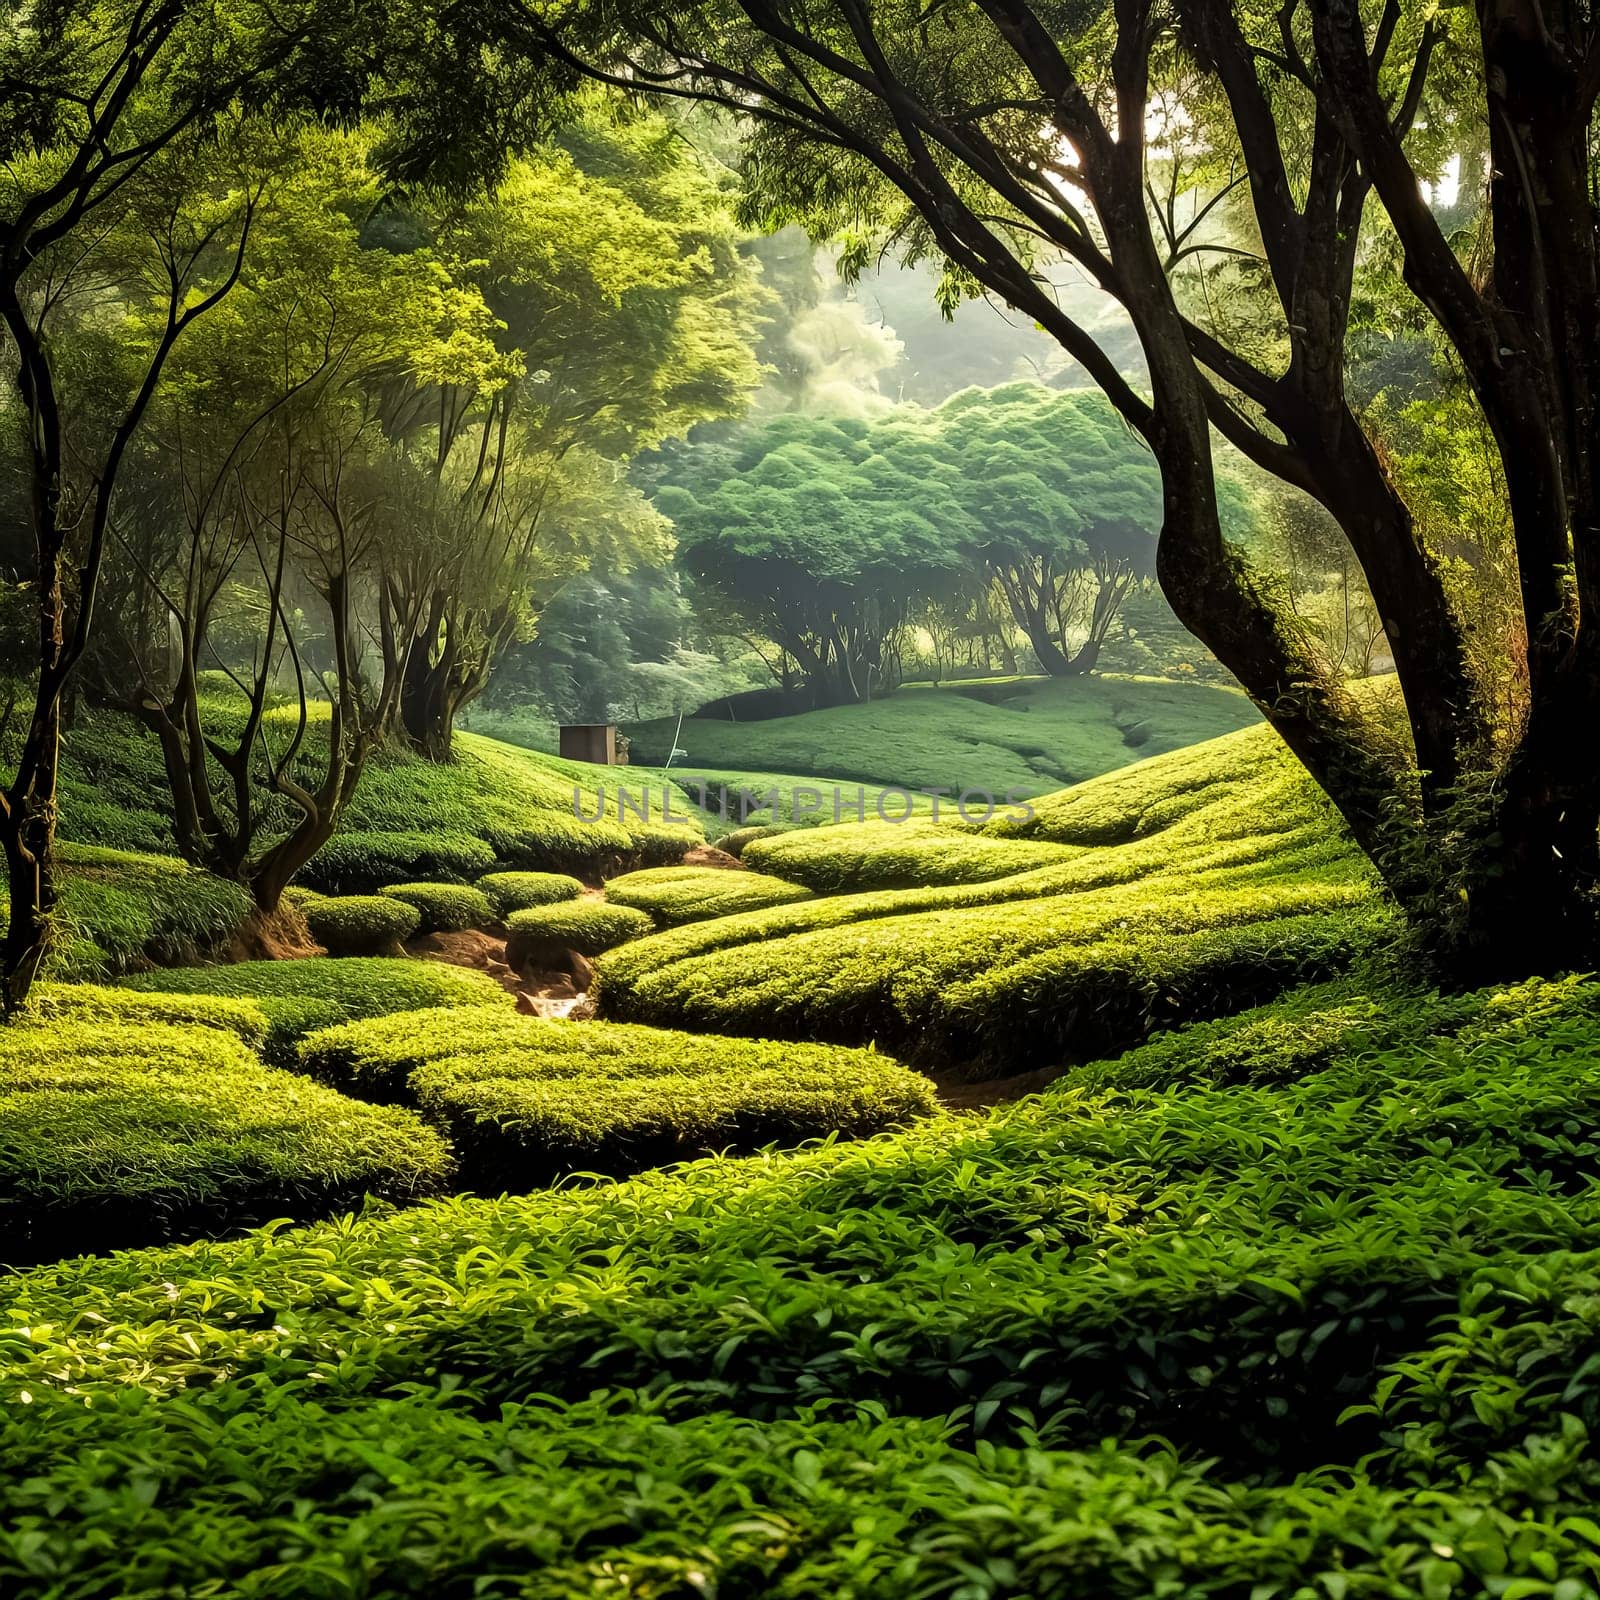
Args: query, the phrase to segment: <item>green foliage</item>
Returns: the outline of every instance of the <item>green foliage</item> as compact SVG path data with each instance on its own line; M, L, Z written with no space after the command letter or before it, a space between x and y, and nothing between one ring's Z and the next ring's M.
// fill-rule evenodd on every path
M382 954L396 950L401 942L416 933L422 919L416 907L406 902L379 894L320 898L305 908L305 916L313 936L335 956L366 956Z
M367 1106L260 1062L240 1033L265 1034L261 1012L224 1001L185 1005L168 998L97 991L79 997L66 987L48 986L32 1016L0 1030L0 1257L9 1264L218 1231L279 1217L312 1218L358 1203L366 1194L403 1200L442 1189L451 1167L446 1145L407 1112Z
M561 874L526 871L490 873L478 880L477 887L487 896L494 911L503 918L512 912L577 899L583 894L584 885L577 879Z
M36 984L30 992L23 1015L25 1022L45 1024L153 1023L217 1028L228 1033L259 1052L265 1046L270 1024L264 1009L252 1000L227 996L136 991L123 987L54 982Z
M495 912L483 888L456 884L422 883L403 883L386 886L379 892L382 896L400 901L417 912L420 919L417 931L423 934L460 931L483 926L494 920Z
M123 980L122 987L147 994L233 997L255 1002L270 1024L264 1052L269 1060L286 1065L294 1063L297 1042L308 1032L348 1020L439 1008L505 1007L509 1012L510 998L500 985L484 974L438 962L381 957L239 962L223 966L182 968L146 973Z
M59 893L55 946L48 961L48 971L61 978L104 978L150 963L205 959L223 951L252 912L252 901L241 886L199 872L172 858L83 845L62 844L59 851ZM0 884L0 906L4 905L4 887Z
M752 845L749 859L825 889L919 877L936 886L849 893L662 932L602 961L598 978L602 1012L622 1020L754 1035L877 1043L917 1058L980 1064L999 1072L1099 1054L1132 1043L1156 1026L1238 1009L1299 980L1330 976L1394 930L1394 919L1328 803L1268 729L1260 728L1159 758L1036 802L1031 820L994 821L981 833L847 826ZM938 887L946 873L974 877ZM1062 849L1094 842L1116 848Z
M451 831L396 830L391 832L354 829L337 835L322 848L303 872L308 884L326 895L365 893L380 888L400 875L429 874L450 881L469 881L495 862L494 848L470 833Z
M784 830L771 825L758 825L737 828L716 839L717 847L729 854L742 859L745 847L756 840L772 837Z
M661 779L653 775L620 779L619 770L567 761L460 733L452 761L441 765L390 747L372 755L336 834L302 874L308 887L328 893L367 893L401 881L473 881L497 864L530 869L570 868L586 874L675 860L703 838L695 806L680 792L673 796L673 823L659 821ZM172 854L177 848L166 813L149 810L152 797L165 797L168 786L156 741L118 713L86 711L64 745L63 828L68 837L94 844ZM207 726L227 738L239 713L238 702L219 692L206 700ZM284 737L294 718L286 710L269 713L275 739ZM597 785L605 788L606 816L599 821L579 820L594 814ZM618 821L618 785L637 803ZM326 704L311 705L313 722L327 717ZM648 785L650 821L638 818Z
M558 964L564 952L571 951L589 958L652 931L654 924L646 912L622 905L612 905L593 899L546 904L512 912L506 919L508 934L506 960L515 971L529 965Z
M709 867L686 866L645 869L609 880L604 887L608 902L643 910L662 927L705 920L810 898L810 891L799 883L758 872Z
M752 841L743 854L750 864L829 895L863 890L980 883L1067 861L1076 853L1071 848L1050 842L997 838L922 821L899 823L872 822L859 826L792 831Z
M927 1080L874 1053L818 1046L717 1040L632 1026L531 1019L496 1011L462 1016L440 1012L354 1023L313 1034L299 1047L303 1069L353 1093L412 1103L449 1134L462 1164L463 1183L476 1190L525 1190L573 1170L622 1174L716 1150L749 1150L836 1133L857 1137L905 1122L934 1109Z
M1072 1081L981 1119L941 1118L871 1141L498 1202L464 1202L148 1257L70 1264L4 1285L9 1342L0 1451L14 1495L0 1560L18 1595L243 1586L269 1562L286 1592L307 1592L360 1546L369 1593L447 1592L537 1572L546 1593L585 1595L616 1581L790 1596L974 1592L1068 1600L1149 1595L1154 1572L1176 1592L1476 1596L1587 1594L1600 1586L1591 1430L1600 1420L1592 1354L1600 1266L1599 1121L1591 1083L1600 998L1591 979L1448 997L1335 988L1157 1042L1105 1068L1144 1087L1096 1092ZM345 1061L386 1059L408 1041L399 1023L345 1031ZM463 1036L458 1063L492 1057L518 1018ZM161 1477L160 1504L127 1483L129 1459Z
M793 783L839 780L852 807L856 784L898 785L907 790L944 789L941 816L954 813L956 795L963 789L987 789L1001 802L1009 789L1032 797L1254 723L1257 713L1236 689L1206 684L1095 677L1069 680L1025 680L952 688L907 687L891 697L758 722L686 718L677 742L690 753L684 774L763 773L812 774ZM629 725L634 762L664 761L676 721ZM906 805L891 795L889 816L900 816ZM825 817L832 821L832 788L826 785ZM869 818L878 796L867 793Z

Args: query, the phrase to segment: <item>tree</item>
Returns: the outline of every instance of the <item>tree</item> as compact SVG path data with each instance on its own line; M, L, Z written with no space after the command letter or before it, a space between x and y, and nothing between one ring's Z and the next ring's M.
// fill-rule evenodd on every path
M0 312L24 447L30 549L22 563L33 595L37 649L30 707L14 770L0 798L0 840L6 855L10 910L0 964L7 1013L23 1000L46 950L54 891L51 866L63 696L92 636L96 593L123 466L170 357L185 336L231 289L237 271L214 271L218 252L242 259L255 198L247 185L232 189L206 220L180 204L190 185L211 193L233 129L252 115L348 120L377 98L390 114L390 160L397 173L417 174L447 158L454 169L497 170L507 144L542 104L523 68L491 69L470 11L442 17L426 4L330 0L235 0L213 5L180 0L51 0L49 4L8 6L0 46ZM63 352L53 334L61 308L102 272L101 245L130 223L165 241L158 286L166 308L138 371L115 370L120 386L76 414L61 392Z
M900 636L918 602L943 589L961 570L959 543L968 526L953 498L939 492L939 473L949 476L951 463L927 458L926 441L908 433L894 439L865 421L784 415L720 444L700 444L675 453L653 470L655 503L674 523L683 565L697 580L726 594L756 629L797 665L810 704L829 705L869 699L898 683Z
M417 508L394 522L380 596L382 649L400 726L413 746L433 759L447 759L455 716L484 689L496 659L561 583L599 558L618 571L627 561L664 559L666 528L615 464L702 421L741 413L761 374L751 350L763 297L721 193L693 149L660 117L613 128L595 119L566 128L563 141L515 163L499 187L447 212L412 211L411 222L482 293L498 319L506 380L501 386L404 393L390 409L389 426L405 454L397 469L411 480L398 500Z
M1593 420L1600 246L1591 178L1592 118L1600 77L1600 34L1589 6L1498 0L1471 13L1385 0L1239 5L1227 0L1120 0L1061 13L1020 0L982 0L958 10L834 0L805 9L714 0L686 6L519 8L510 25L581 72L722 104L757 123L747 167L749 213L854 237L860 259L885 236L946 258L950 294L981 285L1049 329L1148 443L1162 474L1161 584L1180 619L1224 661L1332 798L1395 892L1452 961L1474 970L1532 970L1590 959L1597 943L1595 879L1600 866L1600 752L1583 736L1600 688L1591 615L1600 600ZM1345 359L1352 291L1374 194L1400 243L1405 279L1459 357L1500 453L1514 532L1527 649L1504 670L1527 677L1526 713L1510 728L1493 725L1442 566L1350 404ZM1287 614L1276 585L1223 536L1211 429L1261 467L1319 501L1349 540L1387 632L1404 701L1408 748L1388 744ZM1132 383L1041 285L1032 263L1064 256L1121 303L1139 335L1149 390ZM1466 156L1486 146L1492 265L1487 281L1466 269L1423 190L1452 148ZM1271 336L1237 340L1190 295L1198 261L1239 246L1241 232L1278 313Z
M264 189L235 291L170 359L141 434L142 450L111 527L130 581L116 585L134 622L115 631L105 686L159 740L172 795L176 838L186 860L248 885L261 909L270 913L292 877L332 835L380 729L374 707L363 697L353 604L386 507L378 465L388 454L375 392L452 384L488 389L501 379L488 307L429 254L362 248L359 226L382 192L365 136L307 132L290 143L282 174ZM315 673L309 661L305 604L323 619L325 672ZM242 653L228 648L228 609L243 606L253 625ZM221 671L237 695L220 708L203 687ZM312 684L327 698L327 722L313 722ZM324 756L312 762L307 745L321 736Z
M1160 481L1146 452L1100 395L1016 384L960 393L933 410L902 404L861 420L789 416L673 455L659 473L658 503L678 524L687 563L715 580L725 558L740 564L728 574L768 635L800 664L814 694L826 702L867 697L867 676L842 643L850 635L883 657L883 633L900 627L914 608L928 631L929 609L988 613L979 598L996 585L1047 674L1070 675L1092 669L1124 597L1151 574L1160 503ZM1247 514L1242 493L1229 478L1224 501L1236 522ZM858 607L877 621L869 626L851 609ZM880 670L872 691L886 686Z
M953 397L932 414L940 446L956 469L940 479L957 495L975 530L964 545L970 561L994 578L1045 672L1065 677L1093 669L1123 600L1134 586L1152 576L1161 487L1148 454L1101 397L1090 392L1058 392L1016 383L994 390L970 390Z

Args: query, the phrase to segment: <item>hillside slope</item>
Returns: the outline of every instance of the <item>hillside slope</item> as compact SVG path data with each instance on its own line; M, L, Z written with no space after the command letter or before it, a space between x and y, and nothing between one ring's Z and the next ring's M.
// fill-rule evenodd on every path
M1254 724L1260 719L1237 688L1195 682L1097 676L1067 680L1017 679L940 688L908 687L885 699L757 722L688 718L677 737L689 772L747 772L799 774L908 788L987 789L1001 796L1010 788L1034 795L1077 783L1136 761ZM677 722L671 719L628 726L634 762L660 765L669 753Z
M1233 1010L1274 993L1290 980L1334 972L1390 930L1393 915L1325 798L1268 729L1260 726L1150 761L1038 801L1030 820L992 823L980 832L926 822L828 827L756 841L744 850L750 866L827 892L827 897L673 929L635 942L601 961L600 996L604 1015L712 1031L878 1044L922 1062L958 1062L1000 1073L1120 1047L1173 1020Z

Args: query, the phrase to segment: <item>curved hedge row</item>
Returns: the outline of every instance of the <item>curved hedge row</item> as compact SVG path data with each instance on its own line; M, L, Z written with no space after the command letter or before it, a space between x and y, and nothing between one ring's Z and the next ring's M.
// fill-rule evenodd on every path
M487 1012L473 1016L431 1013L348 1024L311 1035L300 1047L302 1070L353 1093L414 1104L449 1134L458 1152L466 1185L473 1188L525 1190L575 1170L621 1174L719 1150L749 1150L836 1133L856 1137L909 1121L934 1109L927 1080L874 1053L817 1046L717 1040L624 1025L556 1021Z
M124 1020L79 1020L67 998L64 1012L0 1029L0 1261L8 1265L234 1228L278 1217L310 1219L359 1203L366 1194L399 1200L441 1191L453 1169L447 1145L409 1112L360 1104L297 1075L264 1065L218 1011L209 1027L151 1020L161 1007L128 1006ZM79 1015L115 1016L118 1007L89 996Z
M606 881L606 901L643 910L662 926L671 926L811 899L811 891L799 883L753 871L697 866L647 868Z
M1119 1064L1131 1081L1184 1086L1099 1097L1066 1087L984 1119L942 1119L855 1146L693 1168L522 1201L450 1202L392 1217L40 1272L1 1284L0 1464L13 1488L0 1568L12 1593L320 1592L359 1554L369 1595L468 1593L505 1583L529 1593L660 1592L1061 1597L1177 1595L1583 1596L1600 1586L1599 1467L1586 1441L1600 1421L1593 1343L1600 1289L1600 1104L1593 1093L1600 987L1578 981L1451 999L1382 995L1405 1043L1375 1050L1343 991L1157 1042ZM1207 1084L1234 1045L1254 1058L1248 1084Z
M926 852L930 881L971 847L992 867L1009 851L1048 850L1054 862L975 882L841 895L667 930L605 957L597 981L602 1014L619 1019L724 1032L879 1044L923 1060L953 1060L1003 1072L1100 1054L1137 1041L1154 1027L1228 1011L1272 996L1292 981L1331 977L1395 928L1394 916L1325 798L1264 729L1156 759L1042 802L1025 839L998 822L980 836L947 829L913 835L896 828L831 828L752 843L748 857L842 885L851 875L870 879L885 851L893 873L900 849ZM1062 847L1115 834L1125 842L1093 849Z
M1064 862L1077 852L1054 842L991 837L977 831L913 820L902 824L876 823L795 831L754 840L746 845L742 858L754 867L827 894L985 882Z
M293 1065L298 1040L315 1029L357 1018L434 1008L512 1007L509 994L488 975L438 962L382 957L259 961L200 968L178 968L139 974L121 981L124 988L147 993L230 996L255 1001L270 1023L263 1053L274 1062Z

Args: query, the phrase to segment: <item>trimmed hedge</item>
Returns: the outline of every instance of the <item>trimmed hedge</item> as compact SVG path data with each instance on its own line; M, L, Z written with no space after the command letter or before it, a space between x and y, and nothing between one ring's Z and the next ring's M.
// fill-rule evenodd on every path
M500 871L478 878L476 887L487 896L496 914L503 919L513 912L580 898L585 886L577 879L564 874L526 871Z
M529 908L511 913L506 922L508 932L506 961L516 971L530 964L558 964L568 950L589 958L651 932L654 925L648 914L628 906L610 905L594 898Z
M335 956L369 956L397 950L400 943L417 932L421 921L420 913L414 906L379 894L331 897L315 901L305 907L305 916L313 936Z
M418 932L425 934L437 932L456 932L484 926L494 921L495 913L486 894L479 888L467 885L427 883L404 883L386 886L379 891L380 895L397 900L414 909L420 917Z
M264 1049L271 1025L263 1007L253 1000L219 995L143 992L121 987L48 982L34 984L22 1016L25 1022L46 1024L129 1023L151 1022L183 1026L200 1026L224 1030L259 1053Z
M460 1156L464 1182L473 1188L525 1190L575 1170L621 1174L719 1150L751 1150L835 1133L856 1137L909 1121L934 1109L933 1091L925 1079L874 1053L817 1046L717 1040L638 1027L535 1019L494 1012L465 1021L453 1013L356 1022L312 1035L299 1047L303 1070L353 1092L414 1103L449 1134Z
M1051 842L990 837L944 825L916 821L897 824L876 822L853 826L795 831L750 842L743 857L749 864L826 894L988 882L1067 861L1077 853L1069 847Z
M213 967L171 969L124 978L121 987L146 993L236 997L254 1001L269 1021L264 1051L269 1061L293 1066L298 1042L306 1033L344 1021L445 1007L466 1011L495 1006L511 1012L512 1000L502 987L485 974L439 962L398 958L326 958L247 962Z
M773 825L760 825L737 828L716 839L716 847L737 858L741 858L745 847L755 840L778 836L787 830Z
M367 1594L673 1592L1062 1597L1212 1594L1583 1598L1600 1586L1599 1469L1587 1441L1600 1418L1593 1347L1600 1296L1600 1114L1591 1065L1600 1051L1600 985L1578 980L1447 998L1381 993L1402 1042L1388 1047L1351 1022L1352 990L1268 1010L1147 1046L1121 1063L1135 1083L1171 1072L1176 1088L1095 1095L1070 1085L983 1118L943 1118L870 1141L514 1200L443 1203L399 1216L39 1272L0 1285L8 1359L0 1379L0 1465L13 1489L0 1569L18 1596L257 1589L316 1594L359 1553ZM1234 1044L1252 1059L1244 1084L1207 1081Z
M605 886L606 901L643 910L662 926L671 926L811 899L811 890L799 884L757 872L701 866L683 866L646 869L608 880Z
M53 1016L0 1029L0 1261L9 1265L235 1228L277 1217L314 1218L358 1203L368 1194L402 1201L441 1190L451 1171L448 1147L406 1111L368 1106L261 1062L214 1009L211 1026L178 1025L140 1013L160 1014L158 997L128 996L127 1020L77 1020L70 994L46 995ZM82 1013L116 1015L103 996L85 996Z

